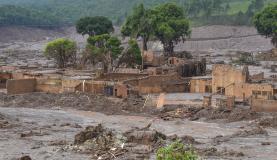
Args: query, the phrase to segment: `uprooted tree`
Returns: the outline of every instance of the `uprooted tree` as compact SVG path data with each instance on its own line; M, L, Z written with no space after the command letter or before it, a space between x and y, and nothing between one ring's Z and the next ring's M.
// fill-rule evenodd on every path
M65 68L69 64L75 65L76 63L76 59L77 47L75 42L68 39L67 39L59 38L61 39L57 39L48 43L45 49L44 54L45 56L50 58L54 58L59 68Z
M260 34L270 38L273 45L277 48L277 3L275 4L273 6L273 4L265 8L260 12L257 13L254 17L254 24Z
M189 21L185 16L183 8L173 3L166 3L156 7L151 11L152 13L153 24L155 35L161 42L163 45L166 56L170 56L174 53L174 45L181 41L185 41L188 36L190 36L191 31L190 30L190 26Z
M104 67L104 73L109 72L112 70L113 62L119 56L123 50L123 47L121 47L121 41L116 37L114 37L108 34L101 34L103 35L90 36L87 41L88 41L87 47L88 55L89 55L88 58L89 59L95 62L98 61L98 62L102 62Z
M76 28L77 32L83 35L96 36L94 35L108 34L114 31L113 25L111 21L107 18L102 16L96 16L94 17L85 17L78 20L76 24Z

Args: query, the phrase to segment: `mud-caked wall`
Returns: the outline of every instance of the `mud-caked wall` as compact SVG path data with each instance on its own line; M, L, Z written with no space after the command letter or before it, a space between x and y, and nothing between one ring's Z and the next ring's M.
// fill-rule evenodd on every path
M18 80L8 80L7 83L7 93L10 94L21 94L26 93L35 92L36 86L36 80L34 79L20 79Z
M60 79L37 79L36 82L37 80L35 91L40 92L56 93L60 93L62 90L62 80Z
M190 82L190 92L193 93L208 93L212 92L212 85L211 87L212 80L210 79L191 79Z
M121 98L125 98L128 97L128 89L127 85L121 84L116 84L114 87L114 96Z
M233 66L227 65L215 65L213 66L212 77L212 89L213 93L219 92L218 91L218 89L221 88L225 88L225 92L229 95L233 95L233 91L230 87L236 83L246 83L249 77L248 72L248 68L240 69L234 68ZM228 93L229 92L231 93Z
M260 112L277 112L277 100L268 100L258 99L252 98L251 101L251 108L253 111Z
M180 92L186 92L186 90L189 90L188 83L184 80L180 78L177 74L171 74L167 75L158 75L145 77L138 80L138 84L137 88L140 94L158 93L165 92L169 93Z
M64 92L68 93L75 92L76 90L76 86L77 88L80 84L81 86L81 90L82 88L81 92L82 91L84 87L83 88L83 84L84 86L86 81L84 80L79 80L67 79L63 79L62 82L62 92Z
M232 91L234 92L227 92L227 95L232 96L236 96L236 98L242 99L246 99L245 100L251 97L252 95L256 97L256 98L263 99L270 99L273 95L273 86L270 84L251 83L250 83L238 83L229 88L233 88Z

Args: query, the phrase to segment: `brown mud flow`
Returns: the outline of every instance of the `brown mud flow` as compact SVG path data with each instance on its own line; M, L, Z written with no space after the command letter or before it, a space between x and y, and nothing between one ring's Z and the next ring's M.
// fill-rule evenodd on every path
M260 114L248 117L246 113L241 112L243 118L235 118L235 122L229 120L228 115L232 115L232 113L212 110L217 114L224 114L226 118L212 119L204 117L194 121L188 120L194 115L205 109L195 109L182 107L190 116L179 117L173 116L165 120L159 118L159 115L168 111L154 111L148 112L147 116L143 113L135 112L117 111L117 115L108 115L103 113L108 113L105 108L96 112L87 111L89 107L85 108L77 107L73 110L74 106L69 103L58 103L43 96L41 100L37 97L32 100L40 101L32 104L29 98L24 102L21 95L14 95L13 97L7 96L3 105L0 109L1 117L1 125L5 127L0 128L0 145L1 155L0 159L9 159L18 158L24 156L29 156L33 159L71 159L75 160L80 159L97 159L100 157L108 159L134 159L138 158L155 159L155 153L156 149L177 140L181 140L185 144L192 147L200 156L206 159L273 159L276 157L277 141L277 133L276 129L266 125L264 115ZM75 104L81 103L82 96L76 94L76 99L68 101ZM99 102L90 102L93 104L103 101L99 98L93 100ZM119 103L110 103L111 107L116 107ZM265 116L274 119L274 115L269 114ZM26 106L31 105L27 108L23 108L19 105ZM43 98L47 99L42 104ZM122 111L122 106L117 109ZM94 110L91 104L91 110ZM71 98L75 96L71 94ZM77 99L81 99L78 103Z

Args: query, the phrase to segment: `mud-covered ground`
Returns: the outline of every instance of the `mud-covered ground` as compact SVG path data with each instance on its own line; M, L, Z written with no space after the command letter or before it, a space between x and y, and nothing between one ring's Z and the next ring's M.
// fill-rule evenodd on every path
M247 159L252 160L269 159L274 160L277 156L277 114L256 113L244 108L237 108L233 110L198 108L182 105L178 106L167 106L162 109L157 109L153 106L149 106L142 97L133 96L127 99L120 99L98 95L80 93L62 94L35 93L16 95L10 95L0 92L0 159L17 159L23 156L28 156L36 160L43 160L116 159L120 160L155 159L156 149L179 139L185 144L192 147L202 159ZM0 28L0 65L9 65L25 67L41 67L48 68L55 67L53 61L45 58L42 53L44 47L47 42L58 37L66 37L76 40L80 48L85 45L85 38L75 33L74 27L55 30L46 30L27 28ZM272 49L269 40L257 35L255 30L249 27L210 26L193 29L192 40L177 46L177 50L187 49L195 53L194 57L201 56L201 51L205 51L203 55L211 56L209 63L216 61L230 61L224 54L229 54L234 50L242 50L252 52ZM261 71L262 66L256 66L249 71ZM271 74L268 68L265 72L267 78ZM103 128L97 128L101 124Z
M1 94L0 105L0 159L15 159L27 155L36 160L53 159L73 159L97 159L102 156L107 156L111 159L155 159L155 148L165 145L177 139L181 139L185 144L190 145L203 159L272 159L276 159L277 141L277 121L276 114L255 113L248 110L237 108L233 111L221 109L213 110L214 109L196 108L181 106L167 106L167 108L162 110L157 110L148 106L143 109L143 98L134 97L127 100L123 100L101 96L82 94L64 94L60 95L41 93L31 93L33 94L15 95L9 95ZM91 138L91 140L86 140L84 144L76 143L76 135L87 133L93 134L95 132L86 132L85 128L88 126L96 126L99 124L112 132L104 132L100 135L120 135L120 137L130 130L147 129L143 134L147 134L158 133L166 136L157 147L158 140L156 138L152 139L147 136L143 136L143 141L147 141L147 146L138 142L134 143L126 143L121 151L115 152L119 149L108 143L109 147L97 152L88 147L96 145L102 144L103 136ZM132 144L131 150L128 144ZM136 137L140 131L135 133Z
M28 67L39 67L50 68L55 67L54 62L43 57L43 51L47 43L48 42L54 39L64 37L72 39L76 41L80 49L84 48L86 44L86 37L76 33L75 27L60 28L56 29L44 29L21 27L0 27L0 65L8 65ZM179 43L175 48L176 51L184 51L184 50L192 52L195 57L202 56L201 51L210 56L215 55L222 55L229 54L230 51L241 51L257 53L263 51L267 51L273 48L270 40L258 35L256 29L252 27L224 26L204 26L202 27L193 28L191 38L184 43ZM150 42L148 47L153 50L158 50L163 49L161 45L155 42L154 44ZM120 35L119 28L116 27L115 35Z

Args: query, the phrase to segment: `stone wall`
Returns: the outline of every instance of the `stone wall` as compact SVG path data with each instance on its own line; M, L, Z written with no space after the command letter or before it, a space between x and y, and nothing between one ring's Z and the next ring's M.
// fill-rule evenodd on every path
M251 101L251 108L253 111L260 112L277 112L277 100L268 100L258 99L252 98Z
M36 80L34 79L21 79L17 80L8 80L7 83L7 93L10 94L20 94L34 92L36 89Z

